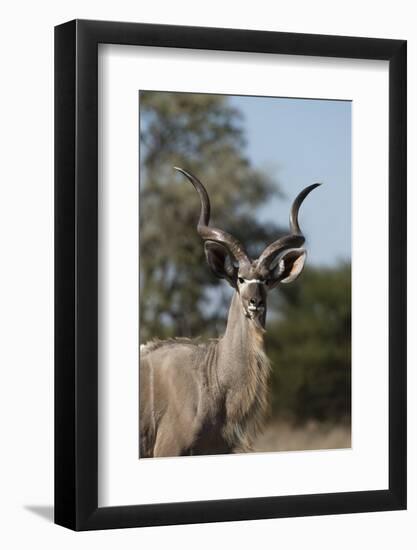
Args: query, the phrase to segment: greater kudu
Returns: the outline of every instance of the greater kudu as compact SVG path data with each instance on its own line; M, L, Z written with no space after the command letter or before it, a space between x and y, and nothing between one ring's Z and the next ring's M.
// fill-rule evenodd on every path
M252 439L262 426L268 402L268 381L270 364L265 354L263 339L265 328L267 292L281 283L289 283L297 278L304 266L307 251L302 247L305 240L298 224L298 212L303 199L320 184L310 185L297 196L290 211L290 233L267 246L257 260L251 260L245 249L237 239L220 229L209 227L210 203L206 189L196 177L182 169L177 168L194 186L200 197L201 209L197 230L203 241L207 261L216 276L225 279L235 290L229 311L226 330L221 338L204 343L183 339L156 341L141 346L140 360L140 457L153 457L240 452L250 451Z

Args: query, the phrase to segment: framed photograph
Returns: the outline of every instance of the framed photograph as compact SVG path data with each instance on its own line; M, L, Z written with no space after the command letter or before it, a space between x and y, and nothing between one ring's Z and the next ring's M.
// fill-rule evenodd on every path
M56 261L55 388L55 523L76 530L84 530L406 509L406 41L394 40L76 20L55 28L55 257Z

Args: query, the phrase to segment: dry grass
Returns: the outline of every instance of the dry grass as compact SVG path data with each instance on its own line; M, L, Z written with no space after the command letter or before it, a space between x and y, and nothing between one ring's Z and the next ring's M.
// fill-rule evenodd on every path
M269 423L264 431L258 438L255 443L255 452L310 450L351 448L351 429L349 423L332 424L327 422L320 422L311 420L302 425L294 425L289 422L278 420L274 420Z

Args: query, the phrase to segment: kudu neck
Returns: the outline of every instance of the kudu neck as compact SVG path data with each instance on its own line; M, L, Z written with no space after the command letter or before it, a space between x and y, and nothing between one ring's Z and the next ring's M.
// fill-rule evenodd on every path
M220 368L222 372L230 376L243 374L255 351L259 350L263 350L264 345L263 336L263 331L256 328L252 321L246 316L238 294L236 291L233 296L228 316L227 325L224 335L219 342L219 356Z

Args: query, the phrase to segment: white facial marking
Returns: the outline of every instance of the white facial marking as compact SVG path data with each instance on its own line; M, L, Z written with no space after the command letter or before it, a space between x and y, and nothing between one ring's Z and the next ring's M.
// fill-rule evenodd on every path
M265 284L265 281L257 279L254 279L250 280L244 279L244 282L239 284L250 284L254 283L261 284Z

